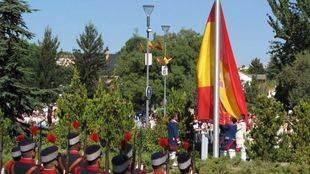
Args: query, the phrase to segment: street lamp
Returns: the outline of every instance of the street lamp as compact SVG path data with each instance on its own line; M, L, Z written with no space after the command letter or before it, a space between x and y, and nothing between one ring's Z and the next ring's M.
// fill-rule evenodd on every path
M166 73L162 72L162 74L164 78L164 98L163 102L164 108L164 116L166 116L166 112L167 96L167 86L166 88L167 81L168 69L167 65L163 66L162 67L162 71L163 71L167 71L165 72ZM163 25L161 26L163 33L164 31L165 36L163 37L165 38L164 41L164 57L168 56L167 55L167 45L166 47L167 39L167 35L170 28L170 26L168 25Z
M148 44L150 41L150 34L152 31L151 27L150 26L150 17L152 12L154 8L154 5L143 5L143 9L146 15L147 19L147 31L146 29L147 35L147 52L145 57L146 59L146 67L147 71L146 88L145 93L146 91L146 125L148 125L149 117L149 102L151 98L152 90L150 86L149 85L149 66L151 63L149 59L151 58L151 56L149 52L149 48Z

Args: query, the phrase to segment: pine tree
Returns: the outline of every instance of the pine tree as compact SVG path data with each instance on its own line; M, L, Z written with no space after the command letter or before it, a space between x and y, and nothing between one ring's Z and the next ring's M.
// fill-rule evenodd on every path
M80 49L76 50L74 50L75 62L81 76L81 80L85 85L88 91L88 96L91 97L93 96L99 77L100 71L101 73L104 69L105 62L103 45L104 45L101 34L100 35L94 25L90 23L91 24L89 24L85 26L85 30L80 36L78 40L77 38L77 44L79 45Z
M23 19L23 15L32 12L28 5L25 1L15 0L4 0L0 2L0 38L3 44L2 45L0 59L0 107L3 111L5 116L12 118L17 117L26 112L32 111L35 105L38 103L36 91L29 86L30 74L31 74L30 70L26 67L28 55L27 49L29 49L25 39L31 39L33 35L28 29Z
M265 72L264 66L263 65L260 61L260 59L256 58L252 60L249 66L248 73L251 74L264 74Z
M295 60L295 55L307 49L310 49L310 2L303 0L267 0L270 6L273 14L268 15L269 20L268 21L269 24L273 29L275 33L275 39L271 45L271 50L272 58L268 68L269 76L273 78L287 65L291 65Z
M253 76L251 83L246 83L244 87L245 95L247 104L249 108L250 108L256 105L257 104L257 100L258 98L261 94L260 90L259 85L255 76Z
M287 110L288 109L293 109L299 102L299 101L303 100L307 102L310 102L310 96L309 92L310 88L310 81L309 83L310 75L310 51L306 51L306 52L298 54L296 57L296 61L294 62L292 66L288 66L285 68L283 70L278 76L278 85L276 89L276 93L275 97L280 101L283 103Z
M58 70L59 68L57 64L56 63L57 54L57 50L59 46L59 42L57 37L53 37L51 28L47 27L45 30L43 41L39 42L39 52L36 70L37 81L37 87L41 89L42 89L42 94L41 101L48 106L48 122L51 123L51 115L52 105L56 100L58 96L59 90L58 78L59 78Z

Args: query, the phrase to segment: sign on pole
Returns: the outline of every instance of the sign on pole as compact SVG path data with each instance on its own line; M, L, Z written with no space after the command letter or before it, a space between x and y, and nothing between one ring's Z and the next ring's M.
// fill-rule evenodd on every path
M168 74L168 66L162 66L161 69L162 71L161 72L163 76L167 76Z

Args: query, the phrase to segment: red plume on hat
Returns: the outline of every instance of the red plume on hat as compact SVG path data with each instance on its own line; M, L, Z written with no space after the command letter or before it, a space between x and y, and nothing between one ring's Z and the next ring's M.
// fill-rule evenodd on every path
M32 135L35 136L38 134L39 128L36 126L31 126L31 129L30 130Z
M126 132L124 135L124 140L127 142L131 140L132 136L130 132Z
M25 135L24 134L20 134L16 137L16 141L20 142L24 140L25 139Z
M49 133L46 137L47 141L51 143L55 143L57 139L56 135L51 133Z
M72 123L72 125L74 129L78 129L80 127L80 123L76 120Z
M184 141L182 145L183 149L188 152L189 150L190 144L186 141Z
M163 137L159 138L159 142L158 140L159 145L163 148L168 148L169 147L168 138Z
M92 133L90 136L90 140L96 143L99 142L99 137L97 133Z

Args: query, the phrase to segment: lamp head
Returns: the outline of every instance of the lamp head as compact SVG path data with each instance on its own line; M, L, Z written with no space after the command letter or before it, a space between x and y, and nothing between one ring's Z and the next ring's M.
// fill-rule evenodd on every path
M167 34L170 28L170 26L168 25L162 25L161 27L163 32L166 34Z
M143 5L144 13L145 11L146 16L150 16L154 8L154 5Z

